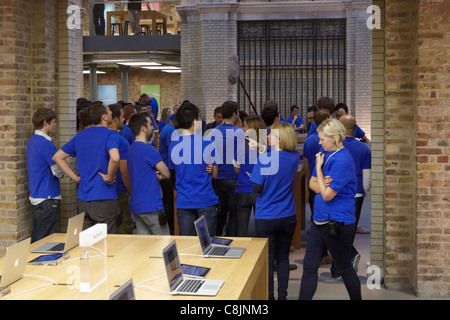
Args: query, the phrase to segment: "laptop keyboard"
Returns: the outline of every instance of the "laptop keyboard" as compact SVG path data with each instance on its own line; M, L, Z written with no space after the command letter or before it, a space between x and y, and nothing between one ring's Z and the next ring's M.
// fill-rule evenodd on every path
M213 247L208 253L208 255L224 256L227 253L229 249L229 247L221 247L217 246L219 247Z
M54 246L50 249L48 250L51 251L60 251L64 250L65 243L60 243Z
M194 279L186 279L182 284L177 290L177 291L191 293L197 293L200 288L205 281L204 280Z

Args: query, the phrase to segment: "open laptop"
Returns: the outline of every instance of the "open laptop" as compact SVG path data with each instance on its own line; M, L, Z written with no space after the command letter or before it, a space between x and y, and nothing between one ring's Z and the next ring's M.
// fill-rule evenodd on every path
M175 240L168 245L168 246L164 248L162 252L166 270L171 294L180 295L190 295L213 296L217 294L224 282L223 280L217 280L193 278L184 278L182 272L182 268L180 263Z
M132 279L130 279L117 289L109 296L109 300L135 300L135 296L133 283Z
M204 257L225 258L240 258L246 248L238 247L229 247L220 245L216 245L211 243L210 236L204 216L202 216L194 222L197 233L202 251Z
M27 263L27 259L31 240L31 237L22 241L7 248L4 262L2 275L0 277L0 291L7 287L14 282L22 278Z
M68 226L66 234L66 241L61 243L55 242L50 242L46 243L30 252L34 253L63 253L73 248L79 244L79 234L82 230L84 221L85 213L83 212L73 217L68 220Z

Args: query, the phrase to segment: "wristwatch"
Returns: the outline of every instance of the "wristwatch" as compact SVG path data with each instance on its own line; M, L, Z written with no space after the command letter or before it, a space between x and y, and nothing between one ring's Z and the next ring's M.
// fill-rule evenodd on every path
M111 181L107 178L105 178L105 182L108 184L111 184L113 182Z

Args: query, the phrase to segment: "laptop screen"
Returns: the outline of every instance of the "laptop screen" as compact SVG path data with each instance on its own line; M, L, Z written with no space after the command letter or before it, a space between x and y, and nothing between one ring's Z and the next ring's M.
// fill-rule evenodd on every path
M177 282L182 276L182 271L180 263L175 240L171 244L166 247L163 251L163 256L167 275L171 291L175 287Z
M211 242L209 234L206 223L206 221L203 216L196 222L196 227L201 247L204 249L208 248L210 246Z

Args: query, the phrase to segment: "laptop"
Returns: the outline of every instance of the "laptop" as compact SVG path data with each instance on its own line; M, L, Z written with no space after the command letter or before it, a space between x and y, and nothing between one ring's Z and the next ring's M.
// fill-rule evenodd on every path
M68 226L66 234L66 241L58 243L59 242L50 242L46 243L30 252L34 253L64 253L73 248L79 244L79 234L82 230L84 221L85 213L83 212L73 217L68 220Z
M135 296L133 283L132 279L130 279L117 289L109 296L109 300L135 300Z
M11 284L18 280L22 278L27 262L27 260L31 238L29 238L22 241L7 248L3 268L3 272L0 278L0 291L7 287Z
M211 243L210 236L204 216L202 216L194 222L197 233L202 251L204 257L223 258L240 258L245 250L245 248L237 247L232 247L217 245Z
M224 282L223 280L217 280L193 278L183 278L182 269L179 258L175 239L168 246L164 248L162 252L171 294L178 295L189 295L212 296L216 295Z

